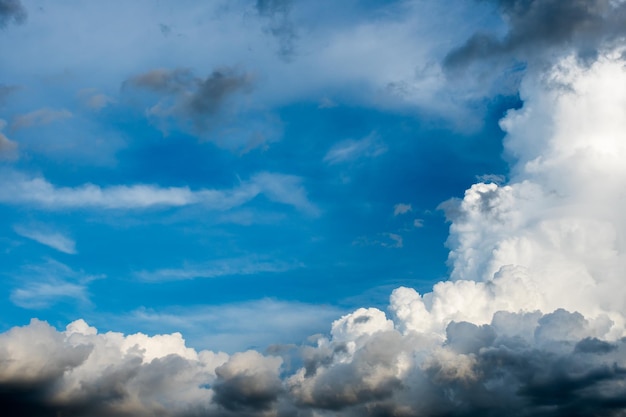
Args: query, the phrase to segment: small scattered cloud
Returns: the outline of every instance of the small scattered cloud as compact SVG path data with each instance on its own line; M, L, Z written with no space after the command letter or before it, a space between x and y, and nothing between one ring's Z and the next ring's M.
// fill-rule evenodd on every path
M49 124L59 120L67 119L73 117L73 114L69 111L65 109L57 109L43 108L26 114L17 116L14 118L11 124L11 129L14 130Z
M424 220L422 219L415 219L414 218L413 225L416 228L420 228L424 226Z
M321 109L328 109L337 107L339 105L334 101L329 98L325 97L319 101L318 108Z
M11 140L2 132L6 125L6 121L0 119L0 160L5 159L14 159L16 156L16 152L18 147L17 143Z
M163 36L166 37L170 36L172 32L172 27L169 25L165 25L167 24L160 23L159 26L160 31Z
M150 102L145 114L167 135L172 126L176 128L196 136L201 139L210 141L224 148L245 153L255 148L265 148L269 142L278 140L282 134L282 125L280 120L267 112L257 104L239 99L241 95L250 93L254 84L254 77L249 73L240 71L234 68L223 67L213 71L210 75L204 78L198 77L189 69L184 68L168 69L156 69L134 76L123 83L123 90L137 93L144 92L157 96L157 102L153 103L153 95L147 98Z
M100 111L111 104L115 103L115 99L97 91L96 89L90 89L92 88L79 91L78 96L79 99L82 104L89 109L96 111Z
M252 78L250 74L237 72L234 68L224 67L213 71L209 76L203 79L195 76L191 70L183 68L172 69L156 69L138 75L131 78L124 83L124 87L133 87L161 94L165 97L148 110L148 114L160 117L166 117L174 115L190 121L197 130L204 131L211 127L211 118L217 115L229 98L235 93L248 91L252 86Z
M325 162L331 165L352 161L362 158L374 158L383 154L388 150L387 146L383 143L375 132L360 140L345 140L336 144L328 151L323 160Z
M296 262L288 262L276 260L270 257L252 256L246 256L237 258L221 259L199 264L186 264L184 267L176 269L161 269L153 271L140 271L136 275L139 280L147 282L159 282L185 280L200 278L216 278L225 276L248 275L252 275L262 273L280 273L303 267L303 264Z
M408 213L412 211L412 207L411 204L410 204L399 203L394 206L394 216L402 215Z
M27 18L27 12L20 0L0 0L0 28L4 28L10 23L21 24L25 22Z
M75 241L60 232L52 231L46 228L38 228L19 226L15 226L14 231L21 236L32 240L61 252L68 254L77 254Z
M377 238L372 239L366 236L359 237L352 242L353 245L358 246L379 246L389 248L393 248L398 249L403 247L403 238L400 234L387 232L385 233L380 233Z

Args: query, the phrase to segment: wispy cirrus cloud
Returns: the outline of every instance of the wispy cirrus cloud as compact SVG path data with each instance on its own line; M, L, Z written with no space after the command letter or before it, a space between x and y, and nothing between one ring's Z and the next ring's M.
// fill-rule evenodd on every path
M67 254L77 254L75 241L63 234L57 231L53 231L46 227L27 227L18 225L14 227L14 231L21 236L32 240Z
M226 259L221 259L203 263L195 264L187 264L180 268L176 268L160 269L152 271L140 271L136 275L140 280L148 282L158 282L184 280L199 278L215 278L224 276L245 275L252 275L260 273L280 273L305 266L298 262L288 262L272 259L271 257L251 256Z
M354 140L350 139L339 142L332 147L327 153L324 158L323 161L331 165L352 161L362 158L374 158L383 154L387 151L387 147L380 139L377 133L374 132L364 138L359 140Z
M292 206L305 213L316 216L319 212L318 208L308 200L306 191L299 177L289 175L263 172L255 174L248 180L231 189L224 190L206 189L193 190L188 187L165 187L143 184L107 186L103 187L89 183L74 187L58 187L41 177L29 177L16 171L7 171L0 181L0 203L33 205L51 210L64 209L93 209L110 210L162 208L200 205L211 210L224 211L247 203L262 194L271 201Z
M19 272L13 275L17 282L17 286L11 291L10 300L17 306L28 309L45 309L63 301L69 301L85 305L89 305L91 303L87 288L88 283L96 279L104 278L104 275L90 275L81 270L76 270L60 262L49 258L42 263L23 266Z

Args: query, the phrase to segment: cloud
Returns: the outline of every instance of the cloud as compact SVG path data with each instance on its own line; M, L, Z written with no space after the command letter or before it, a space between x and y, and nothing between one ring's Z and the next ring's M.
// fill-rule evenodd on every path
M11 159L15 158L15 153L18 147L17 143L11 140L5 135L2 132L6 125L6 122L0 118L0 159Z
M465 44L449 53L443 63L450 68L467 66L473 62L484 60L497 61L502 58L520 58L526 60L540 59L553 52L559 54L575 52L584 57L595 59L602 48L622 42L626 33L624 22L626 18L626 3L621 1L599 0L580 0L570 1L548 0L491 0L498 8L508 26L508 32L500 39L495 35L484 32L474 34Z
M76 254L75 242L70 238L58 232L51 231L45 228L44 229L38 228L31 228L20 226L15 226L14 231L19 235L35 241L43 245L45 245L64 253L69 254Z
M57 109L44 108L23 115L17 116L14 118L11 124L11 129L16 130L36 126L45 125L61 120L73 117L73 114L69 111L65 109L55 110Z
M141 271L136 274L140 280L148 282L160 282L167 281L186 280L198 278L213 278L225 276L244 275L252 275L262 273L279 273L289 271L304 265L294 262L285 262L274 260L268 257L256 256L247 256L245 257L219 260L205 263L206 264L187 265L179 269L161 269L154 271Z
M298 38L295 26L290 17L291 11L293 4L292 0L257 0L256 7L259 15L268 19L269 23L266 30L278 40L279 48L278 52L281 57L285 59L291 59L295 53L295 40Z
M385 239L372 239L364 236L359 237L353 241L352 245L365 246L380 246L390 248L403 248L403 237L398 234L385 232L387 233L380 233L379 236Z
M405 214L412 211L412 207L411 204L410 204L399 203L394 206L394 216Z
M95 111L99 111L113 103L115 103L116 100L104 94L98 92L94 89L84 89L78 92L78 97L83 105L90 109Z
M381 142L376 133L372 133L361 140L345 140L336 144L328 151L323 160L330 165L352 161L361 158L374 158L384 154L387 150L387 146Z
M125 81L122 90L139 92L145 91L159 96L157 104L151 104L146 111L147 116L156 121L158 126L166 133L174 121L177 128L228 149L237 150L243 153L277 139L281 133L280 123L262 109L240 99L240 95L250 92L254 84L253 75L227 67L214 70L207 78L197 78L190 69L181 68L173 69L156 69L135 76ZM246 123L240 122L245 117Z
M134 210L154 208L182 207L192 205L200 205L210 210L225 211L245 204L261 194L273 202L289 205L307 214L318 215L318 210L308 199L300 178L288 175L263 172L255 174L250 180L243 182L231 190L220 190L206 189L192 190L187 187L171 187L165 188L153 185L124 185L101 187L90 183L75 187L57 187L41 177L29 177L17 172L7 172L1 182L0 203L33 205L52 210L67 209Z
M27 15L26 9L25 9L20 0L0 0L0 28L4 28L10 23L21 24L26 21Z
M86 285L93 280L103 278L103 275L88 275L83 271L76 271L64 264L49 258L45 263L41 264L24 266L20 272L14 276L18 286L11 291L10 299L13 303L23 308L32 309L44 309L64 301L77 302L84 305L89 305L90 301Z

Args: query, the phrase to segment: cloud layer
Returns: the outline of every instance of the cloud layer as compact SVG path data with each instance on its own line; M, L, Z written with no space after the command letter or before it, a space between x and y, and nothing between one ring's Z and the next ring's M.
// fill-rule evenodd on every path
M622 146L626 107L626 73L619 50L588 66L571 57L559 61L547 72L529 74L522 85L523 108L509 111L500 124L507 133L505 149L515 159L509 184L477 183L467 190L463 199L443 204L451 224L449 237L451 280L436 284L431 292L422 295L410 288L397 288L391 295L388 314L376 308L361 308L334 321L327 336L319 335L303 346L274 346L264 354L254 351L226 354L187 348L180 334L148 336L113 333L100 334L80 319L61 332L38 320L0 335L0 381L2 401L25 415L118 416L185 416L206 415L313 416L318 415L369 416L496 415L519 416L620 416L626 408L625 296L622 275L625 267L623 186L626 181L626 148ZM303 195L293 196L293 180L266 174L231 192L180 190L158 191L171 199L149 200L187 203L218 194L231 207L261 192L278 201L307 208ZM139 193L138 189L58 189L40 180L24 180L12 195L35 196L26 185L64 196L46 200L22 197L20 201L66 205L77 196L98 195L89 200L105 207L108 201L127 201L116 193Z

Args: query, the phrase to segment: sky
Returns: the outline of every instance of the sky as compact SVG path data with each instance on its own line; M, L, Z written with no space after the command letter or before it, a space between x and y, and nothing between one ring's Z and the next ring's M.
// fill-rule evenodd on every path
M342 0L81 1L0 0L0 217L0 403L24 416L433 416L618 416L626 414L626 292L623 281L626 259L626 5L623 0Z

